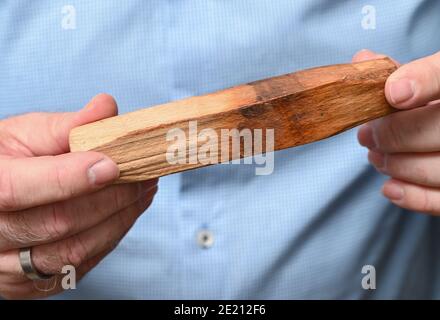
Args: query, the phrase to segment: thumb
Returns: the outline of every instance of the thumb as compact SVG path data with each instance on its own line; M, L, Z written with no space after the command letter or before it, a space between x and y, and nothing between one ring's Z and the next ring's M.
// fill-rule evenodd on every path
M419 59L402 66L391 75L386 82L385 93L388 101L395 107L401 109L408 109L423 106L434 100L440 99L440 52L435 54L421 59Z
M52 156L48 156L8 159L0 159L0 199L0 211L14 211L69 199L87 193L95 191L115 181L119 175L119 169L111 159L102 154L95 152L78 152Z
M10 148L15 148L19 150L18 155L36 156L51 155L55 155L69 152L68 135L74 127L117 115L117 105L112 96L105 94L99 94L92 99L84 108L77 112L55 113L32 113L4 120L2 124L2 129L7 133L2 145ZM14 155L14 150L9 150L8 153ZM9 136L10 142L7 141Z

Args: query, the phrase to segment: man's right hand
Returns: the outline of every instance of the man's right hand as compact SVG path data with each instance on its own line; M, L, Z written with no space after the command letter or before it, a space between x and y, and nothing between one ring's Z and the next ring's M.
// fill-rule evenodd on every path
M32 263L39 273L50 275L59 275L64 265L75 266L77 278L80 278L104 258L117 244L132 226L136 220L150 205L157 190L157 179L141 183L120 185L111 185L119 175L119 171L115 163L103 154L92 152L69 153L68 136L71 128L84 124L116 115L117 107L113 97L102 94L96 97L81 111L74 113L33 113L0 121L0 296L7 298L34 298L54 294L61 291L60 280L51 292L40 291L38 285L26 277L19 262L19 249L32 247Z

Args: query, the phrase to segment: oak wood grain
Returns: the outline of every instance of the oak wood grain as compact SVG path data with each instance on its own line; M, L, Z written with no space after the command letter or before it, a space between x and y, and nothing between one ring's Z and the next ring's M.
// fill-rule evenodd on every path
M120 167L120 178L118 182L130 182L150 179L207 165L202 163L170 164L166 158L167 150L171 142L166 140L166 134L172 129L179 128L188 133L189 121L197 121L198 132L211 127L220 136L220 129L274 129L274 149L279 150L312 142L326 138L373 119L384 116L395 111L387 102L384 95L384 87L386 79L396 68L395 64L387 58L357 63L333 65L315 68L253 82L205 95L193 97L140 110L99 121L73 129L70 134L70 148L72 152L93 150L101 152L112 158ZM223 152L219 144L218 153Z

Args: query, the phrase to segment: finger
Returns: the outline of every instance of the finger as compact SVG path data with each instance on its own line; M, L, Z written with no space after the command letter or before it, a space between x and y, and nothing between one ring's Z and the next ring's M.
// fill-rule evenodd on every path
M59 293L66 289L63 286L63 280L64 274L58 274L47 280L40 280L32 281L23 276L6 278L0 276L0 296L6 299L33 299L51 296ZM75 285L76 287L83 277L100 263L113 249L110 249L100 253L88 260L79 267L74 269L75 274L73 280L76 281Z
M417 185L394 179L391 179L384 184L382 191L385 196L396 205L409 210L436 215L440 215L440 189Z
M50 156L30 158L23 158L10 160L0 159L0 211L14 211L67 199L95 191L115 181L119 175L119 170L116 164L109 158L102 154L95 152L80 152L64 154L57 156Z
M114 249L136 220L150 205L157 190L157 186L155 189L149 191L147 195L135 203L115 214L110 218L104 222L90 229L80 233L67 239L52 243L33 247L32 252L32 258L33 264L38 271L45 274L59 274L63 266L70 265L77 268L93 257L103 252ZM3 280L6 277L15 283L27 280L19 262L19 249L14 249L0 253L0 276Z
M358 137L360 144L370 149L386 153L411 152L434 152L440 150L440 141L438 138L440 134L440 105L430 105L425 107L394 113L385 117L375 120L362 126L358 133Z
M32 281L31 283L27 282L28 292L27 297L32 299L51 296L64 291L67 288L63 286L63 282L64 274L59 275L55 275L55 279L51 279L43 281ZM78 268L74 268L75 276L72 280L76 282L73 284L75 289L79 283L85 275L98 265L113 249L113 248L98 254L85 262L80 266ZM48 282L45 286L44 282Z
M95 97L81 110L77 112L59 113L32 113L10 118L1 122L2 136L0 143L0 149L11 155L16 155L20 156L24 155L31 156L55 155L65 153L69 151L68 137L71 129L78 126L117 115L117 106L115 101L110 95L104 94L100 94Z
M383 154L372 151L369 151L368 158L371 164L375 166L377 170L396 179L420 185L432 187L440 187L440 172L437 171L440 166L440 153L422 153L417 154L413 153L391 154Z
M371 60L384 58L387 57L391 59L395 64L396 66L400 66L400 64L395 60L383 54L379 54L367 49L364 49L359 51L353 56L352 61L353 63Z
M419 59L402 66L391 75L386 82L385 93L388 101L396 108L405 109L413 108L425 105L429 102L440 98L440 52L435 54L421 59Z
M19 249L7 250L9 251L0 252L0 273L0 292L4 292L1 287L9 286L15 288L21 287L21 286L33 281L26 277L20 265L19 258ZM116 248L118 243L113 246L108 248L87 260L77 268L75 268L77 279L78 280L86 273L92 269L112 251ZM54 277L59 276L59 274L55 274ZM20 294L22 297L24 294Z
M34 247L32 253L34 265L37 269L44 274L54 274L59 273L63 266L70 265L76 268L92 257L109 248L114 248L133 225L138 217L146 210L151 203L157 188L154 188L144 197L137 202L122 210L100 224L88 230L84 231L69 238L56 242Z
M125 208L141 198L143 196L157 184L157 179L139 183L117 185L109 187L92 194L76 198L71 200L33 208L15 213L0 215L0 251L4 251L16 248L30 247L66 238L81 231L92 227L105 220L115 213Z
M23 283L29 280L26 278L22 269L19 263L19 249L14 249L12 250L4 251L0 252L0 284L14 284L14 285Z

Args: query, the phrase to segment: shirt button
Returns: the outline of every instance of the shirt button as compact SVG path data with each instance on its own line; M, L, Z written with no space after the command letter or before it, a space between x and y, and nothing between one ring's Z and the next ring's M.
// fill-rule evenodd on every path
M214 242L214 238L213 233L207 230L200 230L197 235L197 242L200 247L204 249L208 249L208 248L212 247L212 246Z

